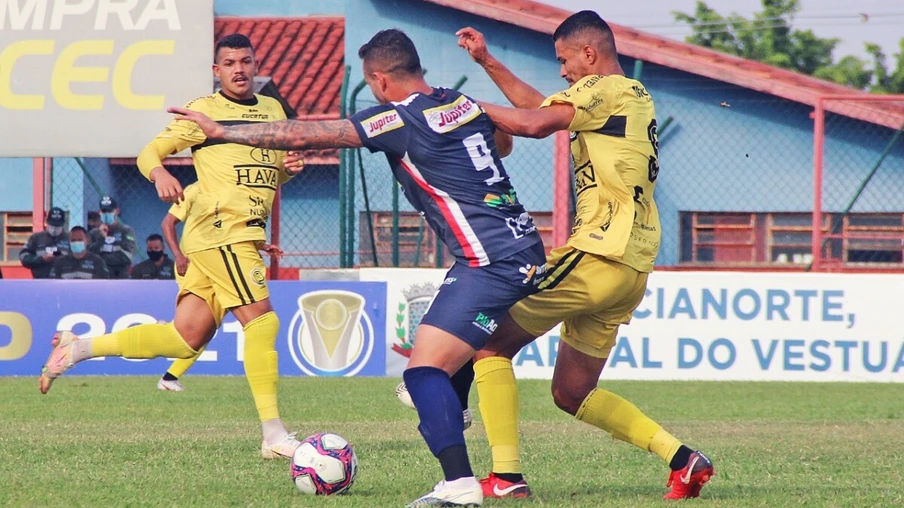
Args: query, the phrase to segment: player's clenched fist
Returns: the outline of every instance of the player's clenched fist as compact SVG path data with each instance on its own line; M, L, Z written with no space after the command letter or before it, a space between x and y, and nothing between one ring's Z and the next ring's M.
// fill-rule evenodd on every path
M287 173L291 175L296 175L302 172L304 168L304 162L302 153L297 151L288 151L284 159L284 166Z
M470 27L459 29L455 35L459 37L458 44L461 48L467 50L472 59L477 63L482 65L486 61L488 54L485 38L482 33Z
M158 166L150 172L150 178L154 183L160 199L169 203L180 203L184 198L182 186L178 180L174 177L162 166Z

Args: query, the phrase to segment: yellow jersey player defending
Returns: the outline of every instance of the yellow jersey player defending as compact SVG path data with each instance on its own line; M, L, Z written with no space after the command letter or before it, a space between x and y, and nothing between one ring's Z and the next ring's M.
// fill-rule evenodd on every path
M190 261L183 252L183 245L176 230L176 225L187 220L190 215L192 205L198 192L198 187L196 183L184 187L183 194L184 198L181 202L173 204L161 223L162 234L174 257L176 283L181 287ZM179 380L194 364L206 348L206 343L191 358L174 360L157 384L158 390L180 392L185 390ZM282 256L282 251L279 247L265 243L260 243L257 248L261 251L271 255ZM220 312L214 317L218 328L224 316L220 308ZM301 157L297 157L297 164L302 164ZM286 166L290 165L288 158L286 158Z
M275 343L280 323L270 304L264 264L255 244L266 239L265 227L277 187L295 174L284 168L282 150L253 150L241 145L208 140L194 123L174 120L139 156L139 169L156 187L159 197L166 201L177 203L183 199L182 185L161 165L163 157L191 148L198 179L191 215L183 234L183 249L190 261L178 294L174 322L169 324L144 324L84 341L67 331L56 333L53 342L54 347L40 377L40 391L46 394L54 380L78 362L94 357L117 356L136 358L172 357L185 359L193 356L213 337L224 311L231 311L243 326L245 336L244 368L262 425L263 441L261 451L263 458L290 457L300 443L288 433L279 417L277 399L278 370ZM233 125L285 120L284 110L276 100L254 94L253 82L256 66L252 45L246 36L235 34L224 37L216 44L213 71L223 84L220 92L194 100L186 106Z
M483 105L497 127L514 135L541 138L560 130L570 130L577 200L574 228L566 246L553 250L547 260L548 274L541 291L517 303L483 349L476 354L474 367L482 414L493 457L493 473L482 481L485 497L527 497L531 493L521 475L517 426L517 392L511 359L524 346L563 321L551 392L557 406L578 419L609 432L612 436L659 455L672 468L667 499L695 498L714 472L713 464L702 453L689 449L629 401L596 386L620 325L627 323L644 296L648 273L652 271L660 240L660 223L653 195L659 170L655 112L651 96L640 82L627 78L619 65L612 30L594 11L581 11L564 20L553 35L555 50L569 88L547 98L519 79L488 53L483 35L469 27L458 31L459 43L479 63L517 109Z

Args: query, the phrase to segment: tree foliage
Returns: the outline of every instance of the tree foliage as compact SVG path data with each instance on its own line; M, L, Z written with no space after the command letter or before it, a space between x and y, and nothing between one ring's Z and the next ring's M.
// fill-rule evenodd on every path
M800 0L762 0L763 10L754 14L752 20L734 13L724 16L708 6L705 2L698 0L693 15L680 12L672 12L676 21L688 24L693 32L686 40L691 43L726 53L811 75L845 85L878 93L904 93L904 37L900 41L899 52L894 55L894 67L889 69L886 56L878 45L867 42L866 49L871 59L863 59L848 55L835 61L832 55L840 39L818 37L810 30L798 30L793 28L794 17L800 10Z

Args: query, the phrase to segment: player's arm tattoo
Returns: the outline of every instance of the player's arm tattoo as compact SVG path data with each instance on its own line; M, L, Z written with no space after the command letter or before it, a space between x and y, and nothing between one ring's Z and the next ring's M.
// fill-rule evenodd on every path
M275 122L229 126L225 127L222 139L226 141L262 148L285 150L298 150L336 148L358 148L364 145L350 120L309 121L299 120L284 120Z

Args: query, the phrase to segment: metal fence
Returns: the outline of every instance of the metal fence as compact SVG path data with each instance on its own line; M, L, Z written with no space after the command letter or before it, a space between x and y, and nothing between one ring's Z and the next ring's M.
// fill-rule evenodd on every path
M685 98L662 94L657 99L661 169L656 196L662 222L662 244L656 266L682 268L756 268L802 270L872 269L901 270L904 247L904 97L871 97L872 102L862 102L862 96L826 98L816 108L776 98L723 97L694 104ZM323 155L282 188L270 222L274 238L288 254L278 266L289 269L281 277L294 277L294 269L369 266L447 266L451 258L421 217L412 209L392 177L385 156L361 149ZM56 158L52 162L46 207L59 206L70 212L69 225L85 224L87 211L97 210L101 195L112 195L119 203L122 221L135 229L140 243L151 233L156 233L169 206L157 199L155 188L141 176L130 160ZM561 243L570 225L573 203L570 191L556 193L556 181L572 181L567 146L551 138L543 140L516 139L514 153L503 161L521 200L535 218L548 248ZM360 111L375 104L367 91L356 95L352 89L345 113ZM168 169L186 185L195 179L192 166L172 165Z
M904 96L838 96L823 97L817 103L814 114L814 209L812 221L812 268L822 270L900 266L904 259L904 147ZM852 117L871 120L859 122L852 130Z

